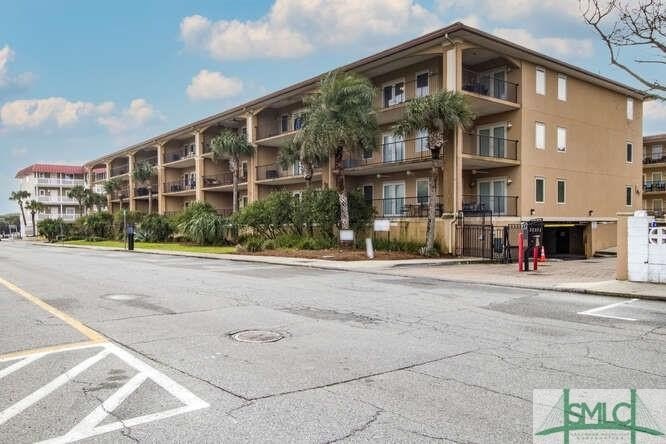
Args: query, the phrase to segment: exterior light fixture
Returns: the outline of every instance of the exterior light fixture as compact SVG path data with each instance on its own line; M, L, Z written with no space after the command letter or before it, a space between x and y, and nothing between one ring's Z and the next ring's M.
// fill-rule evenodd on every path
M530 209L530 215L533 216L535 215L535 209L531 208L533 209Z

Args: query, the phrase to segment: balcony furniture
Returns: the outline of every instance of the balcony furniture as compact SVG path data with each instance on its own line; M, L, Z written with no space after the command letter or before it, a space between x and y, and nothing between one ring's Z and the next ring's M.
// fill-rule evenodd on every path
M181 159L181 155L178 153L172 153L171 157L171 161L173 162L177 161Z
M266 173L266 179L275 179L279 178L279 174L278 170L267 170Z
M172 183L174 184L170 184L170 189L169 187L170 192L178 192L183 190L183 188L181 184L179 183Z
M220 186L222 184L220 180L216 178L204 178L204 187Z
M463 90L470 92L475 93L486 96L490 95L489 94L489 89L487 86L477 82L470 82L463 85Z

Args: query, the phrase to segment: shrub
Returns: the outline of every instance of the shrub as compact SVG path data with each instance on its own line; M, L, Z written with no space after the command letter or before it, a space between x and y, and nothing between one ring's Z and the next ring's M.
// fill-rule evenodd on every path
M125 221L129 225L133 225L135 226L140 225L145 216L143 213L127 210L129 211L117 211L113 216L113 231L116 239L123 239L125 235L124 231L125 227Z
M264 238L273 239L279 235L289 231L292 227L293 221L295 197L291 193L284 191L272 193L264 199L254 202L247 206L234 217L234 221L238 226L250 228L255 234Z
M244 244L243 245L247 252L257 252L262 251L264 241L265 240L260 237L256 236L251 236L246 239Z
M46 219L38 222L37 225L40 234L46 237L49 242L55 242L59 236L67 236L69 226L63 222L61 218L57 219Z
M373 239L373 246L375 250L385 251L402 252L418 255L423 254L423 244L416 242L399 240L377 239ZM429 255L438 255L439 245L435 243L434 251Z
M107 212L101 212L99 213L94 213L84 217L80 218L80 222L83 232L81 233L86 239L90 240L111 239L113 236L113 216Z
M348 193L348 200L350 223L350 228L355 231L361 230L366 227L372 222L374 215L374 209L371 202L367 201L359 190Z
M173 219L176 225L179 225L186 222L195 217L203 213L217 214L215 208L208 202L193 202L182 212L177 215L173 217Z
M275 244L275 240L271 239L266 239L268 240L263 241L262 248L265 250L274 250L276 246Z
M200 245L222 244L224 240L225 220L214 212L207 212L203 211L198 213L193 213L178 226L179 231L190 240Z
M137 233L145 242L165 242L174 234L174 226L169 217L156 214L150 214L145 217L141 223L139 232Z

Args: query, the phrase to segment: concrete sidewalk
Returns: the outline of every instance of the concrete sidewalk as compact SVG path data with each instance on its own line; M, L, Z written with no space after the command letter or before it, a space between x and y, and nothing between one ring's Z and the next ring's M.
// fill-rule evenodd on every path
M334 270L434 279L444 281L555 291L660 300L666 300L666 285L620 281L614 279L615 264L616 258L612 257L583 260L563 261L552 260L545 264L540 264L538 272L518 272L517 264L492 264L477 258L418 259L402 260L332 261L331 260L252 255L197 253L140 249L133 252L141 254L155 254L282 265ZM73 248L124 252L128 251L119 248L38 243L33 245L61 248Z

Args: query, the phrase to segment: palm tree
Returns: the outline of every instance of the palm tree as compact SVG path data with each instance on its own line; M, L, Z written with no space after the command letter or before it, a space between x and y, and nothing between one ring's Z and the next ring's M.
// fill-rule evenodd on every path
M133 176L134 180L143 185L147 188L149 200L148 201L148 214L152 214L152 178L154 177L155 173L154 167L147 161L140 161L135 167L133 172Z
M28 199L30 197L30 193L27 191L21 190L12 192L9 199L17 202L21 212L24 226L27 226L27 222L23 205L23 201Z
M96 206L97 212L100 212L102 207L104 207L107 203L106 197L102 194L89 190L89 192L84 203L85 207L91 209Z
M30 200L24 207L29 210L31 214L32 225L33 237L37 236L36 235L36 230L35 217L36 213L44 211L46 205L36 200Z
M117 193L119 199L120 205L120 211L123 207L123 195L119 192L122 187L120 180L117 178L112 178L104 182L103 186L106 194L110 196L115 193Z
M314 171L314 169L326 161L328 157L328 152L322 150L319 145L303 142L303 131L296 134L293 140L281 146L278 155L278 162L282 168L286 169L293 166L297 163L300 163L306 183L306 188L310 189Z
M68 197L77 201L79 208L81 216L84 214L84 204L90 193L90 190L81 185L77 185L72 188L67 194L67 198Z
M240 156L251 156L254 151L254 146L247 141L246 137L230 130L224 130L221 134L213 138L210 143L214 162L220 161L225 158L229 158L229 168L232 174L233 212L236 213L238 209L238 183L240 160Z
M406 137L413 132L424 129L428 131L427 145L431 153L432 162L431 175L429 183L429 202L425 254L431 254L434 247L434 240L436 209L437 202L435 198L437 194L438 182L442 169L442 163L440 156L442 149L448 141L448 135L459 126L464 128L469 126L474 119L474 115L462 94L450 91L443 91L435 94L415 99L409 102L404 118L399 123L395 130L396 135Z
M335 162L334 169L336 185L340 206L340 229L349 230L349 210L344 172L344 153L355 154L372 151L377 128L377 123L373 108L375 93L372 83L365 78L355 74L331 72L322 79L319 90L304 99L306 118L300 136L303 145L317 152L321 151L334 156Z

